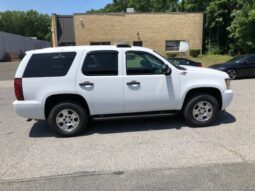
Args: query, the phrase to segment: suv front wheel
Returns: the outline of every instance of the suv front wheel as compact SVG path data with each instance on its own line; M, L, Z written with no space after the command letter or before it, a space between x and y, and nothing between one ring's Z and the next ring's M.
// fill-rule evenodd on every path
M69 101L67 102L62 102L57 104L52 108L48 117L48 122L50 127L58 134L62 136L68 137L69 136L75 136L81 134L86 128L88 121L88 115L86 111L83 107L78 104L74 102Z
M219 104L216 98L211 95L207 94L196 94L192 96L191 96L187 103L186 104L183 110L183 115L186 121L189 126L200 127L208 126L212 125L215 121L218 115L219 111Z

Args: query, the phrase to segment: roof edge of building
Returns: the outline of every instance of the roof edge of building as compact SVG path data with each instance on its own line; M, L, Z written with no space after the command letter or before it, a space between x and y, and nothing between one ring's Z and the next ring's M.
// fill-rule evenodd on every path
M117 13L111 12L113 13L76 13L72 14L75 16L76 15L140 15L145 14L149 15L149 14L153 15L158 14L166 14L170 15L181 14L203 14L203 12L143 12L127 13Z
M60 17L64 17L71 18L75 15L67 15L55 14L55 13L51 15L53 16Z

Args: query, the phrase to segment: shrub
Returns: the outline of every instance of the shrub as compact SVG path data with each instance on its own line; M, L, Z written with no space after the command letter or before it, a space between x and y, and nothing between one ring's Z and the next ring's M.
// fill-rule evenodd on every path
M198 57L200 54L200 49L191 49L190 51L190 55L193 57Z
M168 52L167 54L166 52L167 57L176 57L177 55L177 53Z
M19 61L20 60L19 55L20 54L12 53L5 53L4 56L3 61L7 62L12 61Z

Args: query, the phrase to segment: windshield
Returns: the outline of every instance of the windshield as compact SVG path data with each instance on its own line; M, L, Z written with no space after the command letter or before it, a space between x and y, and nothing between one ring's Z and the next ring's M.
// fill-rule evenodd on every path
M226 62L236 62L241 60L244 56L239 56L241 55L237 56L236 56Z
M187 70L183 67L182 67L178 64L172 61L172 63L170 59L169 60L156 51L154 49L153 51L161 57L165 59L165 60L176 68L180 70Z

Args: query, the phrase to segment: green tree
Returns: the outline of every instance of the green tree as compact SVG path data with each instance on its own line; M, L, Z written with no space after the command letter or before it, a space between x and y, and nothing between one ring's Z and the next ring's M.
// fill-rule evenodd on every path
M206 8L212 0L182 0L179 4L180 10L184 12L201 12L205 11Z
M127 7L134 8L136 12L159 12L174 11L178 11L178 0L113 0L113 3L106 5L103 9L95 10L91 10L87 12L126 12Z
M157 12L177 12L179 11L178 0L152 0L152 6L154 11Z
M205 43L209 52L218 53L228 53L229 47L231 41L229 38L229 31L227 30L228 26L230 26L233 19L232 19L231 15L232 11L238 6L237 0L214 0L216 1L211 1L205 10Z
M230 33L229 37L234 40L233 41L230 45L230 52L231 54L240 53L254 53L255 51L255 2L254 0L250 1L239 0L239 7L233 11L232 15L231 16L233 17L233 21L229 27L228 26L228 30Z
M20 11L11 11L1 12L0 15L0 31L23 35L24 36L33 37L37 37L38 39L45 40L50 40L51 34L51 19L49 15L45 14L39 14L37 11L31 10L26 12Z

